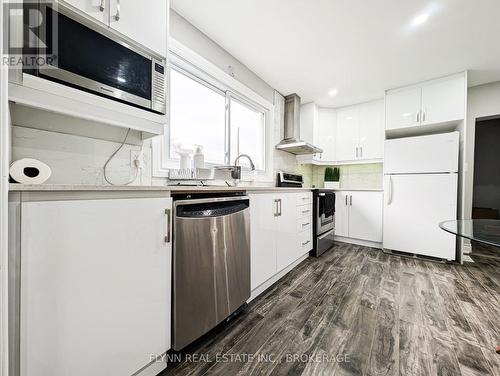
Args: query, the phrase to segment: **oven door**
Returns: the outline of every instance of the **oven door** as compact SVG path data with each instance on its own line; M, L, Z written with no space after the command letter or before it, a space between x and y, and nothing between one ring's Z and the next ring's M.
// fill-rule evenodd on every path
M334 231L333 229L329 231L320 235L316 236L315 241L315 245L313 255L316 257L318 257L325 252L334 246Z
M48 50L53 52L55 56L53 63L38 67L38 76L83 89L94 93L143 108L152 109L153 70L157 76L158 64L164 68L165 64L159 57L154 57L138 47L125 43L110 31L61 5L47 4L40 3L40 12L44 18L41 28Z
M324 215L325 214L320 215L321 200L324 200L325 196L325 194L323 193L319 193L317 199L316 205L317 205L316 211L317 215L316 221L317 221L316 231L316 235L320 235L326 232L330 231L334 229L334 215L328 216L328 217Z

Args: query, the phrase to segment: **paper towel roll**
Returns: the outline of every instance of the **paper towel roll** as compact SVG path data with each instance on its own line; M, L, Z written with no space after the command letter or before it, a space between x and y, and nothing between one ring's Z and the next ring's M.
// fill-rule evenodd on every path
M30 158L24 158L13 162L10 167L10 175L13 180L18 183L25 184L41 184L47 181L51 175L51 170L49 166L42 162L38 160Z

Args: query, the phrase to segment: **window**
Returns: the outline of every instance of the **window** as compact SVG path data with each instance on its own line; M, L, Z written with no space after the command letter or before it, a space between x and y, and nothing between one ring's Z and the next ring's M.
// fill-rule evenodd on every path
M217 91L172 68L170 73L171 85L170 149L170 159L178 159L177 149L191 149L198 145L203 146L206 163L225 164L226 102L225 93Z
M265 170L265 116L264 112L250 107L235 99L230 98L230 128L231 140L230 144L231 154L231 161L234 161L237 156L241 154L246 154L250 156L257 170ZM244 166L249 162L245 159L241 159L241 165Z
M186 149L194 150L198 144L203 146L206 163L213 165L233 164L237 156L244 153L251 157L258 171L265 172L267 165L266 152L267 148L266 125L268 110L240 93L234 91L211 75L192 66L181 58L175 57L171 60L170 77L170 125L163 142L163 160L162 165L166 168L178 168L179 150ZM250 163L243 157L240 162L243 167L248 167Z

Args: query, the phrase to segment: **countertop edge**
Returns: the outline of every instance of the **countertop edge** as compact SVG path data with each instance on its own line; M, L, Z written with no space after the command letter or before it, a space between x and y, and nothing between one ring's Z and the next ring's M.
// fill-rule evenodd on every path
M11 183L9 186L9 192L80 192L114 192L139 191L149 192L153 191L176 192L235 192L244 191L248 192L299 191L310 191L315 188L276 187L270 187L234 186L230 187L218 186L195 186L191 187L187 186L106 186L84 185L58 184L46 184L36 185Z
M153 191L178 192L233 192L237 191L256 192L273 192L280 191L284 192L303 191L311 191L317 188L307 187L302 188L290 187L254 186L232 186L230 187L222 186L134 186L84 185L76 184L44 184L38 185L11 183L9 186L9 192L63 192L76 191L88 192L90 191L101 192L118 191L116 192L133 191L139 191L149 192ZM338 189L333 189L333 191L356 191L383 192L383 189L342 188Z

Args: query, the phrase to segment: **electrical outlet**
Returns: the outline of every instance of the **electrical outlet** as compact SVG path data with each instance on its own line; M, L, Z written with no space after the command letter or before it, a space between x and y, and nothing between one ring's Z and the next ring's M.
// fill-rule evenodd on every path
M130 165L133 167L140 167L144 168L146 165L146 158L144 152L141 150L131 150L130 157Z

